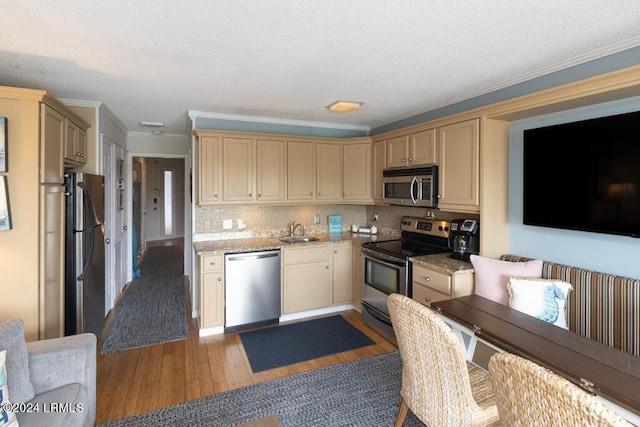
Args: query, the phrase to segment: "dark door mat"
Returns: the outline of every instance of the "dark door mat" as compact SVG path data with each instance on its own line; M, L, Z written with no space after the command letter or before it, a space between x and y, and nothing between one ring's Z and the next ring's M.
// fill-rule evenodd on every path
M241 333L240 337L252 369L254 373L343 352L375 344L375 342L339 315L316 319L293 324Z

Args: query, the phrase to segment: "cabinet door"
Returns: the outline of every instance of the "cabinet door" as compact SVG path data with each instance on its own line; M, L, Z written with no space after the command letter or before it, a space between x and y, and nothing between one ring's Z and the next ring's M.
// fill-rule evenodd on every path
M384 140L373 142L372 151L372 164L373 168L372 177L372 196L374 201L383 201L383 171L386 166L386 156L387 141Z
M342 303L352 301L353 275L353 257L351 247L351 245L335 245L333 248L333 303Z
M436 133L435 129L429 129L429 130L418 132L410 135L410 145L409 162L411 166L415 166L433 164L437 163L436 150Z
M438 152L439 160L439 209L444 210L462 212L479 212L479 122L477 118L469 121L462 122L439 128Z
M314 200L315 184L315 157L314 146L312 142L292 141L287 141L287 200Z
M253 200L254 166L253 156L254 146L252 139L236 138L222 138L223 197L223 201L248 201Z
M78 133L78 127L74 123L67 119L65 119L65 127L64 150L64 156L65 160L68 160L73 162L77 161L78 154L76 150Z
M221 160L221 143L218 137L203 136L199 138L198 147L198 205L205 205L219 202L220 198L221 170L222 163Z
M283 267L283 313L287 314L321 308L331 305L332 298L331 295L332 275L328 260L308 263L285 265Z
M40 178L42 183L63 183L63 152L65 133L65 120L64 116L45 104L41 104L41 132L40 151L41 155L40 170Z
M343 200L354 201L371 201L371 144L367 143L360 144L349 144L343 146Z
M224 295L223 276L221 271L219 272L205 273L201 275L202 302L201 305L201 326L204 328L219 326L223 326L224 322Z
M341 199L342 170L341 165L341 146L338 144L317 143L316 146L316 160L317 164L316 187L317 191L316 200L337 200Z
M363 284L364 276L364 264L362 256L362 249L360 245L354 244L352 250L352 275L353 279L352 292L352 299L354 307L359 311L361 308L361 288Z
M64 261L63 257L64 251L64 187L60 185L40 185L40 192L40 234L41 238L40 245L40 318L40 339L58 338L64 335Z
M256 145L257 169L257 187L256 189L258 201L280 201L285 199L285 178L286 174L285 151L285 141L281 140L257 140Z
M394 167L403 167L408 165L409 138L408 135L387 139L387 167L391 168Z

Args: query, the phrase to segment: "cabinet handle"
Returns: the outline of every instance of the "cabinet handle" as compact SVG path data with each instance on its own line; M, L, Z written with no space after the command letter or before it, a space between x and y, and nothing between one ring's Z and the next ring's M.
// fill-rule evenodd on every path
M345 191L343 194L343 197L346 197L347 195L347 194Z
M312 196L313 194L314 193L310 192L309 195Z
M318 191L317 196L320 197L321 195L320 191L319 193Z
M405 163L406 161L406 159L402 159L402 162Z
M426 276L425 279L426 282L430 282L432 280L430 276Z
M337 250L334 250L334 254L337 254L338 253Z
M249 193L248 196L251 197L252 197L252 193Z
M128 226L124 226L123 229L125 231L129 230L128 229Z
M261 198L262 196L262 195L260 192L258 195L258 198Z
M108 237L105 241L106 244L110 244L110 240Z
M438 199L442 198L442 195L438 194L437 197Z
M425 301L428 302L432 301L431 300L431 298L429 297L425 297Z
M209 263L211 264L210 265L214 266L215 264L215 262L213 261Z
M325 268L328 269L329 269L329 265L326 265Z
M215 193L214 196L216 198L218 198L218 193Z
M410 157L409 160L409 162L412 162L414 159Z
M218 276L217 281L221 281L221 277L219 277Z

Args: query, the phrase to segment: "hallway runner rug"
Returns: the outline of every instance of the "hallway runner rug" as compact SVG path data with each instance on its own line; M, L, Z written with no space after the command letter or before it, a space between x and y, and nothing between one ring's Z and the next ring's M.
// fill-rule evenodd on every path
M252 369L254 373L330 355L375 344L375 342L339 315L334 316L240 333L240 337Z
M188 323L184 290L184 273L183 250L177 246L149 247L141 266L141 274L129 286L118 304L102 349L101 353L109 353L186 339L188 335Z
M400 402L401 372L401 360L399 352L395 351L367 358L322 368L181 403L143 414L98 425L98 427L205 426L235 426L275 414L283 427L346 426L361 427L382 426L393 426ZM403 427L424 426L410 410Z

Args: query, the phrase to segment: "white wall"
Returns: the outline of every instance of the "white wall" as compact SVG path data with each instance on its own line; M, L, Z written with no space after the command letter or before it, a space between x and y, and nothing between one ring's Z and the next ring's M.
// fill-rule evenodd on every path
M629 237L523 225L522 221L523 209L522 201L523 197L523 129L534 128L618 114L640 110L640 96L624 100L590 106L513 122L510 129L509 192L510 253L557 262L603 272L636 278L640 278L640 240Z

